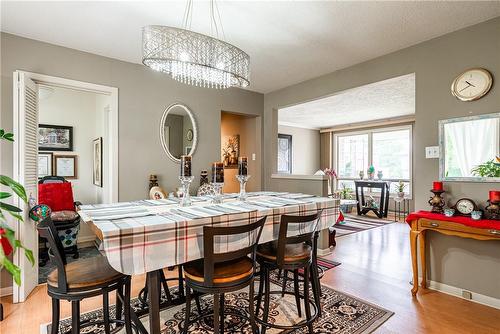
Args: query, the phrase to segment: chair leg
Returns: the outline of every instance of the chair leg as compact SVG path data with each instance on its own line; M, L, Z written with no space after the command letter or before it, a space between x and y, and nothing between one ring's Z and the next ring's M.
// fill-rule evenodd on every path
M249 314L250 322L252 329L252 334L257 334L258 332L258 328L256 324L254 308L255 308L254 301L254 288L255 290L254 283L254 279L252 279L249 288Z
M110 334L110 325L109 306L109 294L107 291L103 293L103 312L104 328L105 334Z
M255 311L256 317L257 317L260 311L262 298L264 287L265 281L265 277L264 272L265 274L265 269L261 266L260 270L259 287L257 299L256 309Z
M79 334L80 332L80 302L79 300L75 300L73 301L72 302L72 328L71 333L74 334Z
M187 334L190 321L191 305L191 289L188 285L186 288L186 302L185 319L183 331L183 334Z
M127 278L127 279L125 283L124 304L124 315L126 334L132 334L131 317L131 312L134 312L131 308L131 277Z
M184 285L183 272L182 265L179 265L178 268L178 282L179 296L181 299L185 297Z
M202 314L202 310L201 305L200 298L199 294L196 294L194 298L195 298L196 306L197 306L198 314L200 315Z
M304 269L304 298L306 317L306 321L310 321L311 317L311 313L309 299L309 282L310 270L310 266L306 266ZM309 332L309 334L313 334L313 327L312 322L309 322L308 326Z
M299 285L298 276L298 271L296 268L293 273L294 281L294 292L296 304L298 315L300 317L302 316L301 312L300 295Z
M59 329L60 311L60 300L55 298L52 298L52 323L51 334L58 334Z
M270 304L270 280L269 276L270 276L269 270L267 267L265 270L265 283L264 302L263 321L266 322L268 321L268 317ZM266 332L267 327L264 325L262 325L261 334L265 334Z
M116 309L115 316L116 320L121 320L122 317L123 305L122 301L124 288L123 284L119 284L116 291ZM121 296L122 298L119 297Z
M220 296L220 325L221 329L219 333L224 334L224 322L225 316L224 312L225 296L223 292Z
M213 318L214 330L214 334L219 334L220 332L220 309L219 311L220 305L220 297L219 293L215 293L213 298L214 298L213 302L214 312Z
M310 272L311 274L311 280L314 298L315 299L315 303L317 307L318 317L321 317L322 313L321 312L321 289L317 263L313 262L312 269Z
M286 286L288 278L288 270L284 270L283 275L282 292L282 297L284 297L286 289Z

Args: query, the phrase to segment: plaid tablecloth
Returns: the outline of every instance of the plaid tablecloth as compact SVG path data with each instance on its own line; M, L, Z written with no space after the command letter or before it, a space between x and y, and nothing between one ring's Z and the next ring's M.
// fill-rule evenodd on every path
M146 200L108 204L82 206L79 212L84 222L91 223L102 239L103 249L111 266L120 272L131 275L144 273L171 266L182 264L203 257L203 226L234 226L249 223L267 215L267 219L259 242L263 243L277 239L281 214L304 215L316 213L318 209L323 209L319 229L325 229L334 225L337 217L338 200L299 194L261 192L251 194L247 202L240 202L230 195L219 205L211 204L208 198L193 198L193 205L189 207L180 207L176 200ZM214 248L220 252L235 250L248 243L250 236L238 238L219 238Z

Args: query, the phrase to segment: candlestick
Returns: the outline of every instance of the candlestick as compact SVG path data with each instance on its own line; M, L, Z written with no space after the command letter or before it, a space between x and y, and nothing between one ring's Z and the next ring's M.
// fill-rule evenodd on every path
M247 157L239 157L238 160L238 175L247 175L248 173L248 161Z
M496 203L500 203L500 191L496 190L490 190L489 193L489 198L490 202Z
M445 202L441 194L445 192L442 190L438 190L432 189L431 192L435 195L433 196L432 196L428 202L432 207L431 212L436 213L443 213L443 209L445 205Z
M223 198L222 189L225 183L213 182L211 183L214 189L215 193L212 198L211 203L216 204L222 204L223 202Z
M433 190L439 191L443 191L443 182L438 181L434 181L436 182L433 182Z
M212 168L212 183L224 183L224 164L221 162L214 162Z
M189 190L191 182L194 180L194 176L179 176L179 180L181 181L183 192L183 197L181 198L180 205L184 207L185 206L190 206L192 202L191 202Z
M494 202L490 200L488 200L488 206L486 206L485 211L485 215L487 219L496 220L500 220L500 201L496 202Z
M240 184L240 191L238 196L238 200L243 201L245 201L247 198L246 189L245 191L247 181L249 180L251 176L249 175L236 175L236 177Z
M180 176L183 177L190 177L192 176L191 165L191 156L187 155L182 155L180 161L181 159L181 165Z

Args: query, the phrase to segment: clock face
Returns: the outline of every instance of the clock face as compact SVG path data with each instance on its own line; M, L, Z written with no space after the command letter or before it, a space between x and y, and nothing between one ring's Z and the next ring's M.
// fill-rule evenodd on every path
M492 76L487 70L479 68L475 68L467 71L458 76L453 82L451 88L452 94L462 101L471 101L476 100L480 98L486 94L490 90L492 83Z
M457 211L461 213L462 214L470 214L473 210L474 212L474 203L469 200L465 199L464 199L457 201L456 207Z

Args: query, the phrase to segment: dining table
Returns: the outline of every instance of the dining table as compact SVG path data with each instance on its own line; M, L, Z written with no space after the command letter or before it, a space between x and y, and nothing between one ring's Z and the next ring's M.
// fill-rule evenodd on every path
M191 261L203 258L203 226L236 226L250 223L267 216L259 243L264 243L278 239L278 235L281 215L309 215L323 209L319 224L319 230L327 229L335 224L338 214L339 200L331 198L299 193L263 191L248 193L245 201L238 200L238 194L224 194L222 203L213 203L210 196L191 197L192 206L181 206L180 198L169 198L153 200L142 200L104 204L81 205L79 211L82 220L86 223L101 242L101 250L112 267L119 272L129 275L146 274L146 283L148 294L149 333L160 334L160 269L184 264ZM241 238L219 238L214 246L217 251L226 252L238 249L248 245L249 239ZM139 329L145 330L138 317L134 315L135 322ZM301 229L291 232L299 234Z

